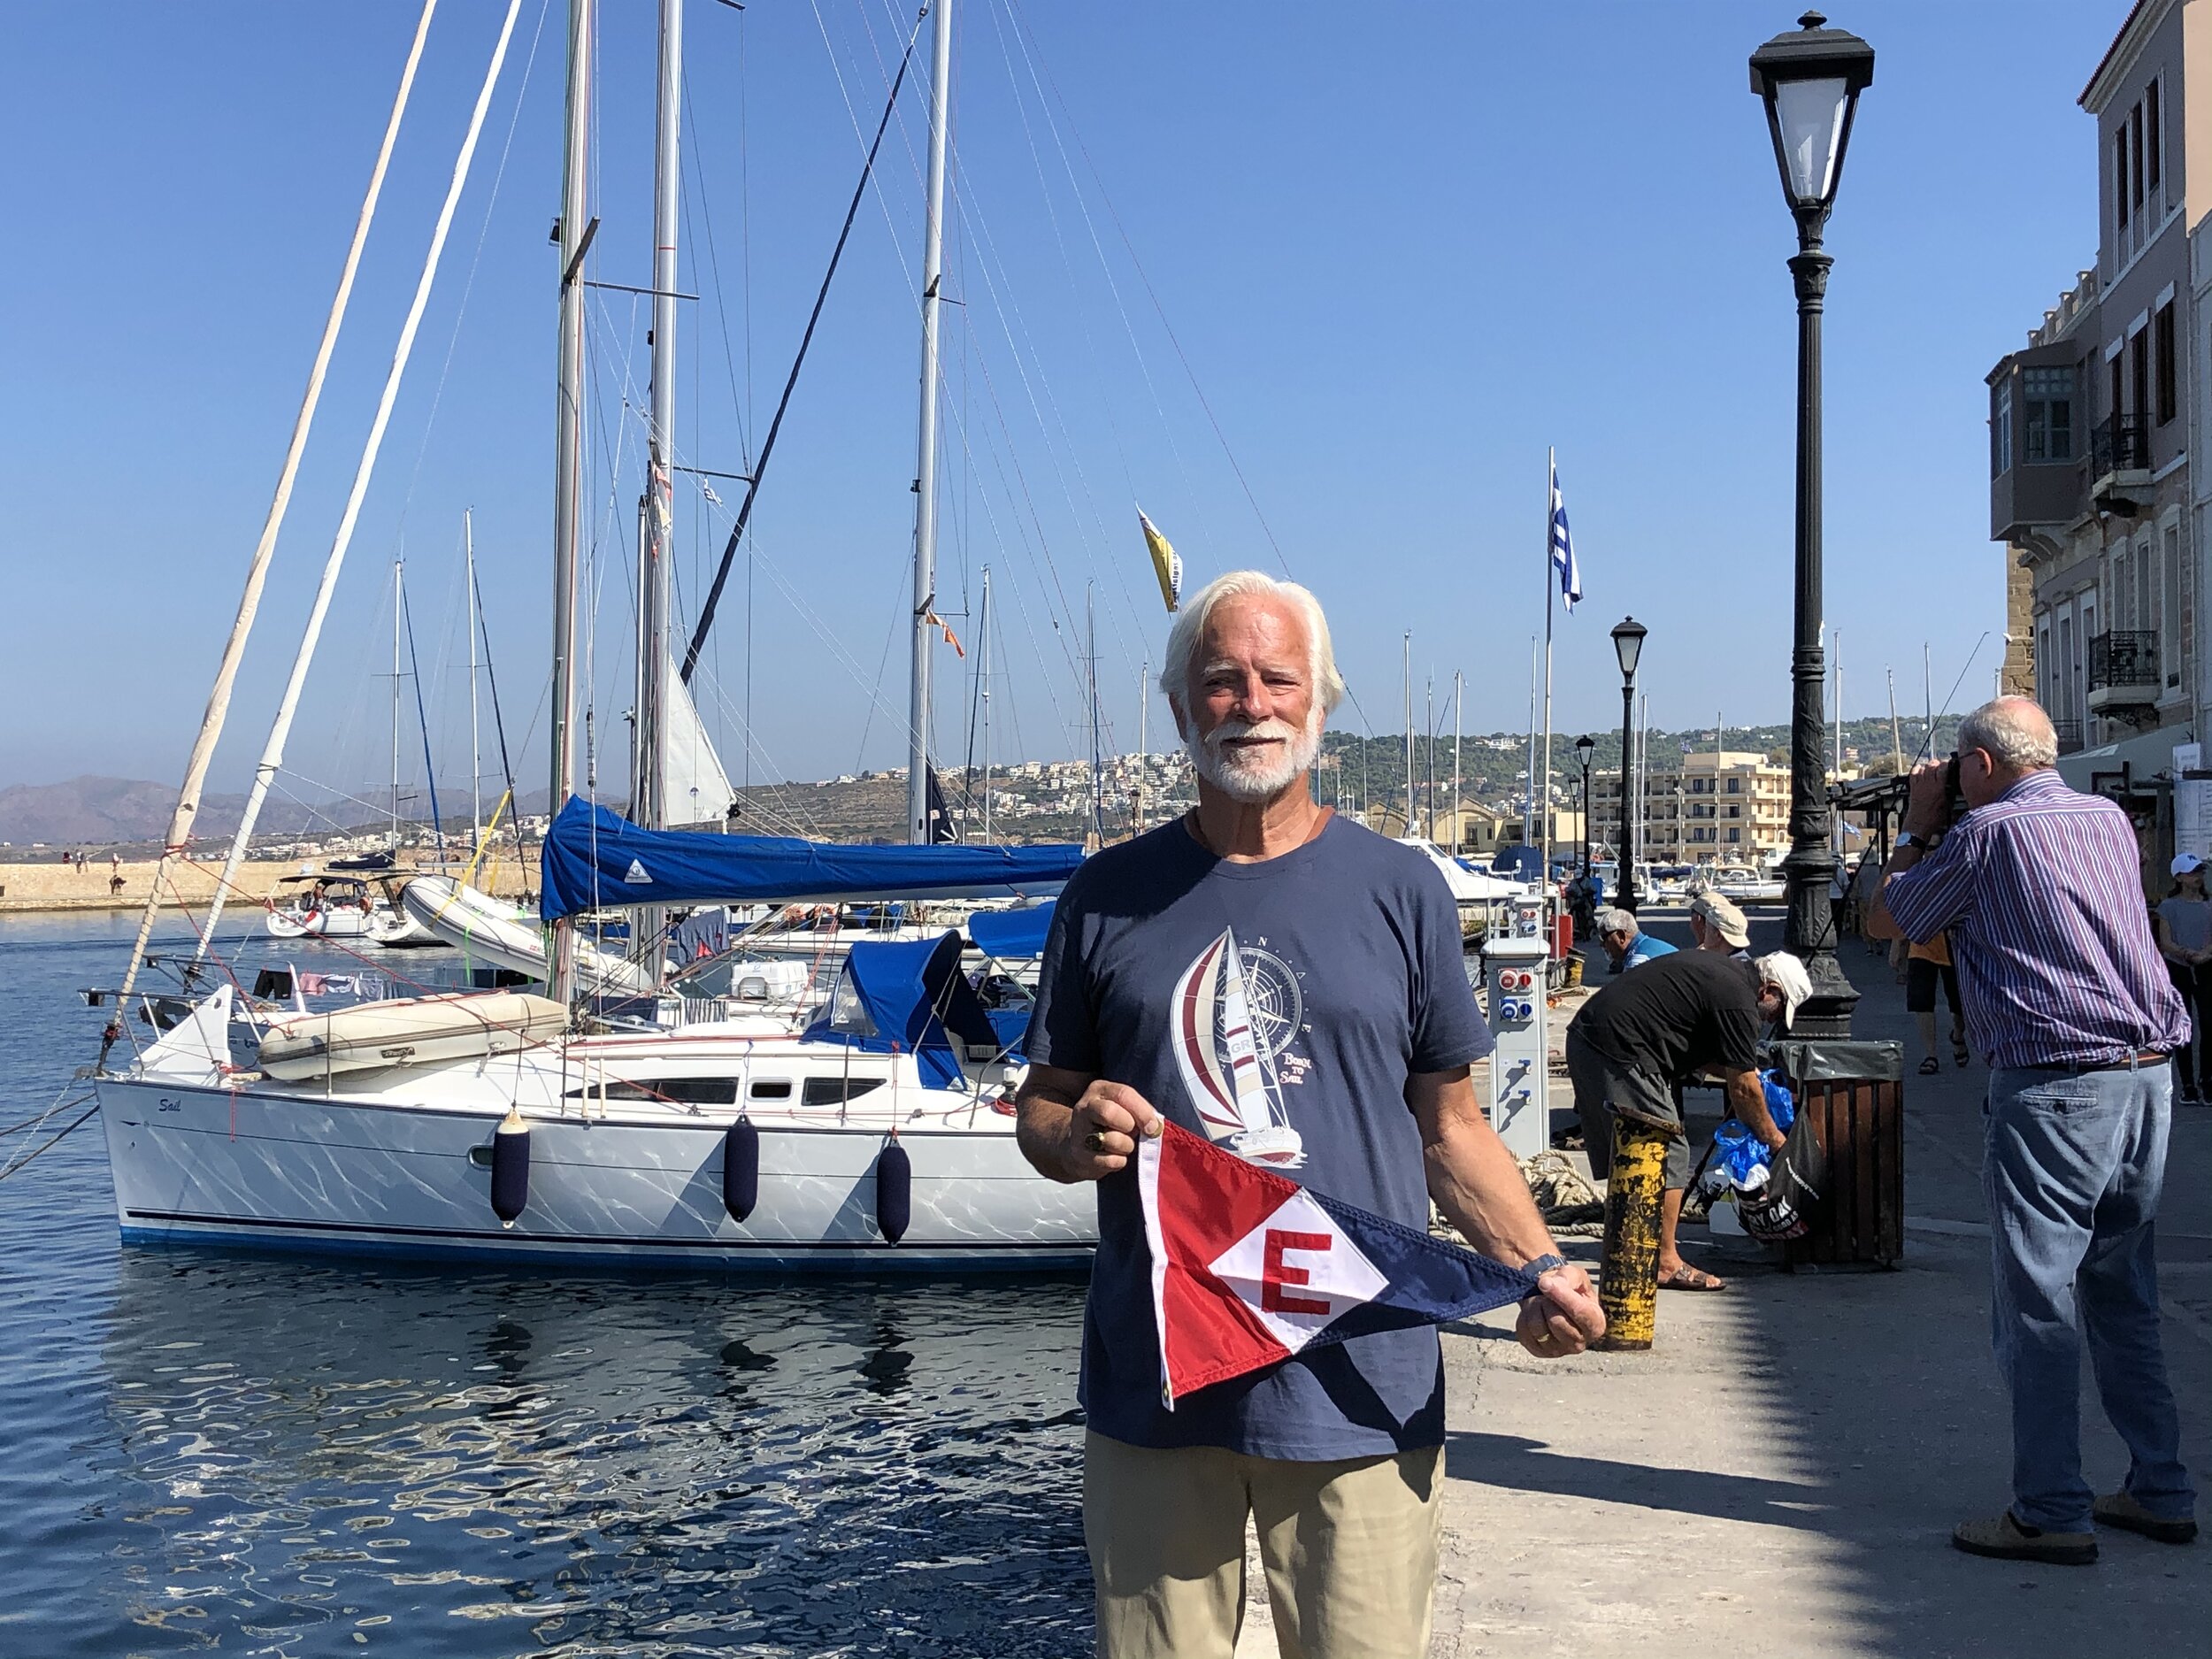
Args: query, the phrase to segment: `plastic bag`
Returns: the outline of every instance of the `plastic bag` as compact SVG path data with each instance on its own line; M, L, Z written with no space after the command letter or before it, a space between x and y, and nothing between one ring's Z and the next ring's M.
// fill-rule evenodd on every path
M1718 1198L1730 1193L1748 1194L1762 1190L1769 1181L1771 1155L1767 1148L1739 1120L1732 1116L1722 1122L1716 1133L1714 1148L1699 1184L1709 1198ZM1777 1070L1768 1070L1760 1073L1766 1105L1778 1130L1787 1134L1795 1118L1794 1099Z

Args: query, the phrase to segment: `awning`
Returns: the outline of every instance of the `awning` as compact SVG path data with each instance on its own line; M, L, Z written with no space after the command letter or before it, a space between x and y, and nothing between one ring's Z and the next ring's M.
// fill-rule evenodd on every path
M1004 910L978 911L969 918L969 934L977 948L987 955L1005 961L1041 956L1057 904L1052 900L1041 904Z
M641 829L604 808L572 797L553 822L542 852L541 914L548 921L592 909L658 904L822 902L865 897L917 899L1033 896L1056 893L1083 860L1081 846L844 845L785 838Z
M972 1043L995 1052L1005 1044L961 970L962 944L959 934L949 932L935 941L861 941L852 944L826 1010L803 1033L807 1041L842 1043L868 1053L913 1053L924 1081L938 1089L957 1087L963 1075L954 1042Z
M2093 773L2119 773L2124 765L2133 780L2145 783L2172 770L2172 750L2177 745L2194 741L2192 727L2176 724L2093 749L2059 756L2055 767L2070 787L2082 793L2091 793Z

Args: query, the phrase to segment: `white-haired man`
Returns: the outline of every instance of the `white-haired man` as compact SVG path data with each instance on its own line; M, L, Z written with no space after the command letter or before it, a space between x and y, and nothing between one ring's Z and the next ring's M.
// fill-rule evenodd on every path
M1642 932L1634 913L1609 905L1596 910L1592 922L1595 937L1612 963L1612 972L1617 974L1647 962L1676 953L1677 948Z
M1984 1186L1993 1250L1993 1344L2012 1401L2014 1501L2001 1516L1959 1525L1953 1541L1970 1554L2076 1565L2097 1559L2093 1521L2178 1545L2196 1537L2193 1486L2180 1459L2178 1413L2162 1358L2154 1229L2162 1188L2173 1088L2170 1056L2191 1038L2186 1009L2161 962L2143 898L2137 832L2116 803L2073 792L2055 772L2056 733L2042 709L2025 697L1999 697L1962 720L1955 757L1916 768L1883 896L1906 938L1925 943L1949 933L1970 1031L1992 1067L1985 1118ZM2085 1333L2103 1409L2130 1451L2130 1472L2119 1491L2096 1498L2081 1473L2078 1382ZM1953 769L1969 812L1952 826L1946 773Z
M1231 1659L1244 1603L1244 1530L1255 1517L1283 1652L1400 1658L1426 1651L1436 1561L1445 1421L1440 1349L1432 1328L1360 1337L1162 1405L1147 1253L1132 1157L1166 1118L1363 1208L1425 1229L1431 1197L1480 1250L1540 1275L1520 1315L1519 1340L1540 1356L1577 1353L1604 1327L1588 1279L1560 1258L1521 1177L1476 1103L1468 1068L1494 1046L1464 973L1454 900L1427 860L1315 804L1307 785L1327 714L1341 694L1325 618L1309 592L1256 572L1233 572L1195 595L1171 630L1161 680L1198 775L1195 811L1089 860L1062 896L1044 956L1018 1123L1024 1153L1048 1177L1099 1182L1100 1244L1086 1314L1082 1397L1087 1414L1084 1504L1102 1655ZM1251 1124L1209 1097L1236 1025L1250 1022L1271 1120Z

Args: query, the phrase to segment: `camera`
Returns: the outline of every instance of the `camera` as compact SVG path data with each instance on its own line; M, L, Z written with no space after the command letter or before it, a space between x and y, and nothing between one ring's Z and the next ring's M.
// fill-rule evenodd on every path
M1946 826L1954 824L1970 810L1960 783L1960 760L1955 753L1946 761L1943 769L1943 780Z

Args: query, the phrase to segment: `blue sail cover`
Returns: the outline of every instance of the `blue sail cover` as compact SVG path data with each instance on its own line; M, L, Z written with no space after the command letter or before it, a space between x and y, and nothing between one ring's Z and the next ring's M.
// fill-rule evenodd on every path
M1001 961L1033 958L1041 956L1056 906L1052 900L1041 904L999 911L978 911L969 918L969 934L978 949Z
M825 902L862 897L905 898L1008 897L1056 893L1082 861L1082 849L1074 843L1015 847L959 845L842 845L787 838L641 829L611 810L572 797L555 819L543 843L540 913L546 921L604 907L764 902Z
M1002 1041L961 969L961 936L949 931L938 939L910 941L862 941L853 943L827 1008L803 1034L806 1041L842 1043L867 1053L913 1053L925 1083L938 1088L958 1087L963 1076L954 1042L1002 1047Z

